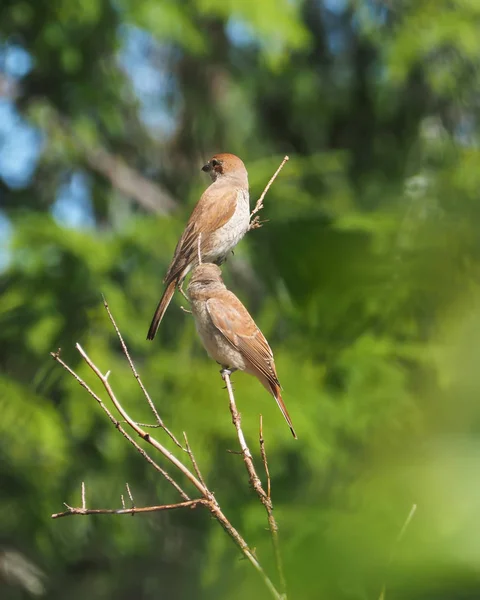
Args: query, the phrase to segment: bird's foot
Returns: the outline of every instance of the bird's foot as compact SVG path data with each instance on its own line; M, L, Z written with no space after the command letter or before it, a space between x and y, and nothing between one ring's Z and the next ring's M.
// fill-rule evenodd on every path
M224 382L227 376L229 377L238 369L232 368L222 367L222 369L220 371L221 376Z
M262 227L264 223L268 222L268 220L265 220L261 221L258 215L251 220L248 231L260 228Z
M178 289L180 292L189 303L190 303L190 300L183 287L183 281L178 287Z

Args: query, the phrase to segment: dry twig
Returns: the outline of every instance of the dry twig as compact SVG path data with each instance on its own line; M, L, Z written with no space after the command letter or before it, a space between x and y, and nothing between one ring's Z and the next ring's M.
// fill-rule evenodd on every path
M269 499L271 496L271 482L266 453L265 446L265 442L263 436L263 417L264 416L260 415L259 438L260 450L265 472L267 480L267 495Z
M121 344L122 350L139 385L147 401L149 406L153 413L158 424L179 448L184 449L180 443L168 428L164 424L156 408L139 375L131 358L125 343L117 325L112 315L105 297L102 295L104 306Z
M289 158L288 156L285 156L281 163L267 184L257 202L253 210L250 215L251 222L250 223L249 230L255 229L261 227L263 222L259 218L258 216L254 216L263 208L263 201L268 191Z
M144 449L140 447L122 426L119 420L116 419L97 394L87 385L85 381L62 360L60 356L60 348L56 353L51 353L52 357L96 400L109 419L120 433L126 438L143 457L148 462L177 490L184 500L190 500L189 496L182 489L163 468L158 465L148 454Z
M84 507L71 507L65 503L67 510L63 512L52 514L51 518L55 519L74 515L78 515L111 514L119 515L128 514L132 515L139 513L157 512L185 508L195 508L199 505L203 505L207 502L203 499L196 499L178 503L144 507L133 507L129 509L124 508L120 509L88 509Z
M231 414L233 423L236 429L244 461L249 477L250 482L266 510L272 541L276 564L282 591L282 598L286 599L286 582L280 548L277 523L273 513L273 505L270 495L270 479L264 446L262 426L263 425L261 420L260 443L263 448L262 457L267 475L267 487L268 493L265 492L255 469L252 456L245 439L241 426L241 417L236 405L230 377L231 372L227 369L221 371L222 378L225 382L229 397Z
M137 512L150 512L201 505L206 507L210 513L219 523L238 547L245 557L259 574L273 598L280 600L285 597L279 593L255 556L254 552L224 514L214 495L205 484L186 439L188 453L194 466L195 474L181 461L130 417L116 396L108 380L110 373L109 371L104 375L97 365L93 362L83 348L77 342L76 347L83 359L100 381L113 404L123 420L134 432L157 451L179 471L185 476L201 495L200 499L192 500L178 483L147 454L133 439L126 431L101 400L78 374L73 371L60 357L60 351L51 354L54 359L95 399L115 426L155 469L161 473L177 491L185 502L178 503L173 505L162 505L158 507L133 508L129 509L86 509L82 504L82 508L75 508L67 505L67 511L53 515L52 518L59 518L64 516L94 514L133 514ZM118 334L118 328L106 304L110 319ZM128 352L123 342L122 348L126 356Z

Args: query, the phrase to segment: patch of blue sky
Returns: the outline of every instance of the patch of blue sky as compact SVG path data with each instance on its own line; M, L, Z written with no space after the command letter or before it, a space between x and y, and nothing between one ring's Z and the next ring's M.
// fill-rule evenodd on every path
M11 101L5 100L0 100L0 176L10 188L21 188L26 186L34 173L42 146L42 137L38 130L29 125L19 114Z
M231 17L228 21L226 31L228 37L232 44L238 47L245 47L257 43L256 38L251 28L243 21L237 18Z
M163 136L171 135L175 131L176 119L175 110L166 102L166 98L174 92L175 86L174 78L168 71L168 64L167 57L162 61L163 48L151 34L137 27L128 25L120 27L120 36L123 42L119 55L120 64L127 74L131 82L136 95L140 102L140 117L147 126L156 130Z
M2 69L8 76L19 79L28 74L32 68L33 62L30 54L18 44L10 43L0 48L0 64Z
M92 206L90 188L88 178L83 172L75 172L69 177L68 181L59 187L56 200L51 210L53 216L59 225L64 227L77 229L93 227L95 224Z
M350 0L323 0L323 4L325 9L335 14L340 15L346 11L350 4Z

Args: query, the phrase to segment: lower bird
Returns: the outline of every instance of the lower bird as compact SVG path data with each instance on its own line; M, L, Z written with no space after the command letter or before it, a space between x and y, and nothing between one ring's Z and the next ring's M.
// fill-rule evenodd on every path
M255 376L274 397L294 437L297 438L292 422L281 396L281 388L277 375L272 351L266 339L243 304L224 284L219 267L212 263L202 263L194 268L187 290L198 333L209 356L229 371L241 370Z

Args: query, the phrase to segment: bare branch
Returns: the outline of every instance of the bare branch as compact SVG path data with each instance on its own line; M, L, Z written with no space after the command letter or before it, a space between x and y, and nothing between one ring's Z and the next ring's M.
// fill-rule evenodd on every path
M227 369L223 369L221 373L222 377L225 382L229 397L232 420L236 430L250 482L266 510L272 541L276 564L281 586L283 599L287 600L286 586L286 582L280 548L277 523L273 513L273 506L270 495L270 480L264 447L263 448L262 459L265 454L264 463L268 481L268 495L264 490L255 469L252 456L245 439L241 426L241 416L237 409L230 377L231 372ZM260 442L262 448L263 434L263 424L261 419L261 426Z
M241 416L237 409L230 378L230 370L224 369L221 373L222 378L225 382L230 401L230 409L232 416L232 421L236 429L246 468L247 468L250 483L262 501L267 497L264 491L260 480L255 469L252 456L245 439L241 425Z
M157 183L153 182L125 163L123 159L110 153L102 147L91 148L84 145L82 149L89 166L109 180L113 187L125 195L133 199L148 212L163 215L168 215L178 208L178 203L168 191ZM80 147L80 143L77 138L76 142Z
M192 484L206 497L209 493L206 489L187 467L178 459L165 447L148 433L141 428L128 414L118 400L113 390L108 381L98 368L92 361L78 342L76 347L83 359L100 380L118 412L131 428L144 440L151 444L157 450L189 479Z
M192 463L192 465L197 475L197 476L204 486L206 487L206 485L195 458L190 446L188 440L186 432L183 432L183 434L185 442L186 449Z
M109 397L122 418L143 440L151 445L179 470L197 489L202 495L202 502L227 533L253 567L259 574L274 600L281 600L285 597L278 592L274 585L260 564L253 551L224 514L213 493L208 489L200 475L195 476L188 468L159 442L144 430L139 424L132 420L118 400L107 378L93 362L77 342L76 347L84 360L101 382ZM144 457L155 468L172 484L187 502L191 500L177 483L158 465L149 456L132 438L122 427L119 422L106 407L103 402L79 376L67 365L60 359L59 351L55 353L51 353L54 359L66 369L77 381L100 405L114 425L126 438ZM85 514L67 505L67 511L53 516L57 518L73 514ZM140 509L126 509L122 508L106 514L132 514L132 510L140 513ZM111 510L109 509L95 509L99 510Z
M91 360L81 346L77 342L76 347L84 360L101 381L108 395L116 408L128 425L143 439L150 444L166 458L186 476L208 502L209 510L239 547L245 556L259 573L273 596L276 600L281 600L282 596L277 591L275 587L264 571L245 541L223 513L214 496L193 474L189 469L160 443L148 433L142 430L135 421L131 419L117 399L108 381L98 368Z
M132 508L135 508L135 504L133 498L133 496L128 483L125 483L126 487L129 498L131 502Z
M255 207L251 213L250 218L254 217L263 207L263 201L269 189L284 166L289 159L286 155L277 169L274 174L269 181L263 191L255 206ZM257 218L252 220L250 228L253 229L261 227L261 223Z
M271 482L266 453L265 446L265 442L263 436L263 417L264 416L260 415L259 438L260 450L265 472L267 479L267 494L268 498L271 498Z
M139 513L157 512L185 508L194 508L199 505L204 505L208 503L205 499L196 499L179 503L145 507L135 507L128 509L124 508L120 509L89 509L77 507L71 507L66 505L68 510L60 513L51 514L51 518L55 519L74 515L78 515L111 514L119 515L128 514L132 515Z
M86 496L85 487L85 483L86 482L82 481L82 508L85 509L86 509Z
M54 359L94 398L116 428L135 448L143 457L148 462L174 487L184 500L188 501L190 498L177 483L173 480L171 476L150 457L143 448L141 448L125 430L99 397L60 357L60 349L56 352L50 354Z
M104 306L121 344L122 350L139 385L156 419L158 424L179 448L185 450L176 438L165 425L158 412L137 371L128 351L128 350L107 302L105 297L102 294ZM108 379L106 375L104 379Z

